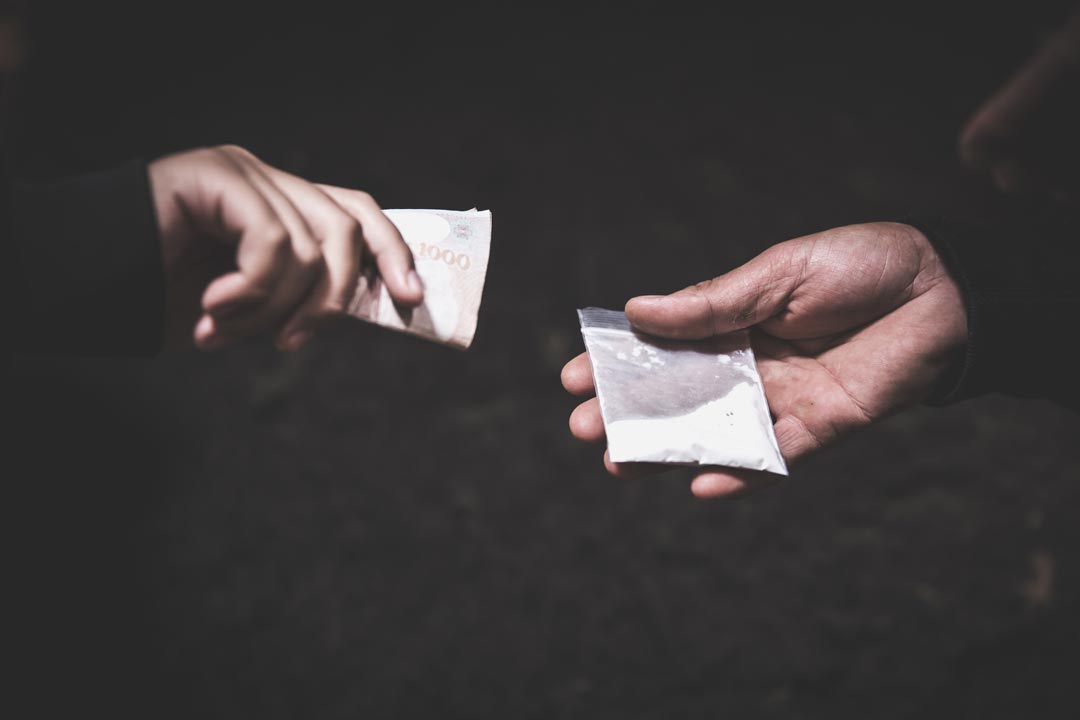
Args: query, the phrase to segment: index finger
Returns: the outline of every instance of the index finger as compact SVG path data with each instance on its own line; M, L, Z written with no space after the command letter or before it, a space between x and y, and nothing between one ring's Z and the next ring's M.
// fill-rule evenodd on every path
M391 296L397 303L414 308L422 302L424 294L423 284L416 272L412 254L397 228L384 213L372 197L365 192L326 185L317 185L321 189L359 222L365 244L375 259L380 275L386 284Z

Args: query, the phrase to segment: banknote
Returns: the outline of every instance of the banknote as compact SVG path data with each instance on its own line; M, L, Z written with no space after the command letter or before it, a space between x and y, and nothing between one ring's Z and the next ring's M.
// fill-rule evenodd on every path
M392 209L383 211L395 225L412 251L418 273L425 287L423 304L413 309L398 308L394 303L381 279L372 267L361 274L348 310L349 314L362 320L416 335L462 349L469 348L474 337L488 263L492 223L492 212L475 210L459 211L419 209Z

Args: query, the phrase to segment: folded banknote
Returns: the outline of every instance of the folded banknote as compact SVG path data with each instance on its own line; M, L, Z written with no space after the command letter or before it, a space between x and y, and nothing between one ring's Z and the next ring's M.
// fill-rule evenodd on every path
M420 306L410 309L397 307L374 268L368 268L361 275L348 311L350 315L375 324L416 335L462 349L468 348L474 338L488 262L492 222L491 211L460 211L417 209L394 209L383 211L398 229L413 253L417 271L424 284L424 300Z

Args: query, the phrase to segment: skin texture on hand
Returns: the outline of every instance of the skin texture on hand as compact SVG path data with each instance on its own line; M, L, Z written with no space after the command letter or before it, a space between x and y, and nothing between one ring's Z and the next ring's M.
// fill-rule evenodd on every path
M962 132L959 145L960 155L972 167L987 171L1002 191L1015 194L1049 193L1059 200L1071 203L1080 202L1080 92L1080 9L1061 30L1052 36L1035 56L1027 63L996 93L977 110Z
M344 314L364 262L374 262L395 302L409 308L422 302L424 288L414 269L412 254L399 233L372 198L364 192L311 183L267 165L241 147L225 146L196 150L162 158L150 164L148 169L159 226L168 292L166 344L173 347L194 344L205 351L220 348L245 337L271 331L282 350L296 350L327 322Z
M959 289L926 237L914 227L893 223L875 223L838 228L778 244L736 270L667 296L642 296L628 301L625 310L634 327L645 333L667 338L697 339L749 328L781 451L790 467L813 452L887 416L924 401L962 352L967 338L966 315ZM703 467L690 487L699 498L738 494L778 479L769 473ZM603 442L604 430L598 401L594 397L578 405L569 419L573 436L587 442ZM593 395L594 385L588 358L584 353L570 361L562 371L563 386L574 395ZM615 476L628 477L668 469L646 464L613 464L605 455L605 466Z

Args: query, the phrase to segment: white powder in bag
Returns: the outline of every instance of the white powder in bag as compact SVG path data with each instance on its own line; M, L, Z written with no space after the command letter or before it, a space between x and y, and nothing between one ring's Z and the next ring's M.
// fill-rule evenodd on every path
M694 342L661 340L635 333L622 313L594 308L578 310L590 359L607 436L609 457L615 462L649 462L727 466L788 474L776 441L768 406L746 332Z

